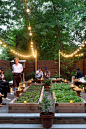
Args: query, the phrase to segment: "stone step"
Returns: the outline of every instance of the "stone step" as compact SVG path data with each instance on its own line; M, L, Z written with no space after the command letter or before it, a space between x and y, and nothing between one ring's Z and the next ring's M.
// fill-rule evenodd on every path
M5 123L3 124L10 123L15 124L13 123L18 124L23 124L21 123L26 124L41 124L41 120L40 115L39 113L0 113L0 124ZM59 124L57 123L62 124L80 124L78 123L85 124L86 122L86 113L55 113L54 121L52 122L55 124Z
M0 124L0 129L44 129L42 125L43 124ZM53 124L51 128L52 129L86 129L86 124Z

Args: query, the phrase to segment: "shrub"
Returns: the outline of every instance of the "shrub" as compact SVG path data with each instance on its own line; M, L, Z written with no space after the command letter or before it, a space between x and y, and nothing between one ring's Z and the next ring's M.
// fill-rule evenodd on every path
M51 84L51 80L49 79L47 79L42 82L44 82L44 86L50 86Z
M35 79L35 72L31 72L33 73L27 73L26 76L28 79L32 79L31 78Z
M13 80L13 76L11 68L10 69L6 71L4 75L5 75L5 79L6 81L10 81Z

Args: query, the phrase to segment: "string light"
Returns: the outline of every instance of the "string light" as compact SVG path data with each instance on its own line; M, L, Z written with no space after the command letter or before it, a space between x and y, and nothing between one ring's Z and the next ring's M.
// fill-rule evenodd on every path
M11 48L11 52L13 52L15 54L21 56L19 57L23 57L27 58L33 56L31 55L23 55L17 52L12 49Z
M4 47L6 47L5 43L3 46Z
M32 36L32 33L30 31L29 35Z
M84 55L82 52L81 54L75 55L75 57L79 57Z
M30 11L30 9L27 8L26 11L28 14Z
M31 30L31 27L29 25L28 30Z
M84 43L75 51L74 52L68 55L68 54L65 54L63 52L60 52L60 53L64 57L68 58L68 57L72 57L83 48L82 47L85 47L86 41L84 41ZM83 56L83 53L75 56ZM83 46L81 47L81 46Z
M30 45L32 52L32 54L30 55L24 55L19 53L12 49L10 50L12 53L17 55L21 57L27 58L32 56L36 57L36 55L33 48L33 45L32 38L30 44L32 45ZM30 11L30 10L27 5L27 0L25 0L26 4L26 9L27 7L26 12L29 13ZM30 30L29 36L32 36L33 35L31 31L30 22L29 25L28 30ZM2 44L2 41L0 41L0 44ZM3 46L6 47L5 43Z
M0 44L2 44L2 41L0 41Z

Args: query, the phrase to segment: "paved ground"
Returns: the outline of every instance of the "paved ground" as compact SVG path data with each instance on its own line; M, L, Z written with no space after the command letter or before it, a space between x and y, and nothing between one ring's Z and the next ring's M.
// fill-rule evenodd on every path
M0 106L0 113L8 113L8 106L9 102L14 98L14 94L8 94L7 97L11 99L11 100L5 100L2 102L7 104L5 106L4 104L1 108ZM83 98L86 102L86 93L85 92L81 92L82 99ZM52 99L51 100L51 105L53 102L52 97L50 92L48 98ZM52 105L51 109L54 113L54 107ZM35 82L33 85L39 85L37 83L35 84Z

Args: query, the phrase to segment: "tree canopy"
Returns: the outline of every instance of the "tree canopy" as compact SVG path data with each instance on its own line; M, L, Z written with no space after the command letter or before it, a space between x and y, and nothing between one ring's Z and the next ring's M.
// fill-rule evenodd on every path
M21 52L27 53L30 52L30 42L31 38L29 36L28 27L28 23L30 22L32 29L33 36L32 39L33 40L35 49L37 49L38 53L38 59L43 60L58 59L58 51L59 49L64 52L66 53L70 53L74 51L78 46L78 43L80 46L85 39L86 37L86 1L84 0L34 0L27 0L27 4L29 9L31 10L29 14L26 13L26 2L23 0L0 0L0 11L1 9L0 18L0 39L4 42L8 44L8 46L13 48ZM8 56L12 59L14 55L10 54L8 49ZM6 29L3 29L5 25Z

